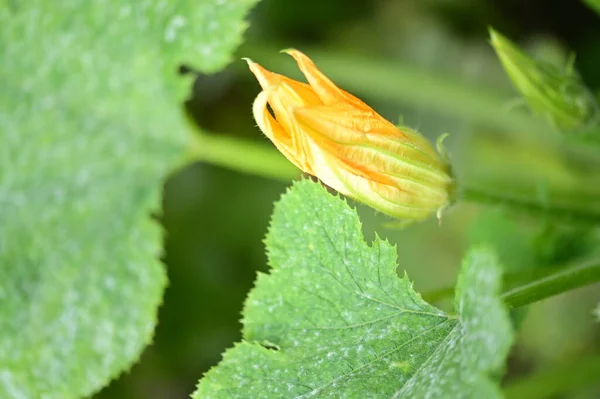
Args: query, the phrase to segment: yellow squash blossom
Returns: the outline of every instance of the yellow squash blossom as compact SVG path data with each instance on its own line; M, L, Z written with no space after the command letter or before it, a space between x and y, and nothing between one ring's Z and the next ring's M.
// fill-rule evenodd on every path
M307 56L296 50L284 51L293 57L307 80L308 84L274 73L247 59L250 69L255 75L263 90L253 103L253 114L260 129L275 145L283 155L303 171L318 178L325 184L347 196L358 200L388 215L403 219L423 219L445 207L448 203L452 181L446 164L423 136L408 128L399 128L383 118L361 100L339 88L321 72Z

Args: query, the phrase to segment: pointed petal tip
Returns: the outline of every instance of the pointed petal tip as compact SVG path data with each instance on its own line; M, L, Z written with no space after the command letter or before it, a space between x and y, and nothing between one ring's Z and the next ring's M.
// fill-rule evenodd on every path
M281 52L279 53L290 54L294 52L295 52L299 51L294 48L286 48L279 51Z
M284 53L291 56L292 57L297 61L299 62L301 59L306 58L310 58L300 51L294 48L288 48L280 51L280 53Z
M249 57L244 57L243 60L246 61L250 70L255 76L258 80L260 84L263 89L268 86L270 81L270 77L272 73L263 68L261 65L253 61Z

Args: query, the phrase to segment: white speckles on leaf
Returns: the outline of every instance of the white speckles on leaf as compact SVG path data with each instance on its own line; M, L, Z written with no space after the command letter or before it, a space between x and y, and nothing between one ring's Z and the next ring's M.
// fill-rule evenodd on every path
M497 389L487 375L503 362L511 341L509 318L497 296L500 269L492 255L483 250L475 251L465 260L456 302L462 310L460 321L427 304L414 292L408 279L396 277L396 248L378 239L370 247L364 242L358 217L341 198L332 196L318 184L306 180L295 184L276 206L266 243L271 267L270 275L261 274L247 300L244 312L244 342L225 352L223 360L201 380L194 398L280 398L282 390L287 393L285 397L317 398L435 398L439 397L496 398ZM279 351L268 351L252 342L276 343ZM485 323L480 322L483 315L489 315Z
M161 229L149 216L157 211L164 178L185 151L187 123L181 114L180 102L189 82L174 73L179 63L186 62L205 72L217 71L226 65L246 26L242 19L257 0L195 1L140 0L126 3L115 0L35 0L20 2L18 7L0 7L0 36L2 64L0 71L0 163L0 310L0 398L72 398L89 396L131 365L151 339L166 277L159 259L162 246ZM195 52L196 45L211 49L210 53Z
M185 26L186 22L185 18L180 15L173 16L165 29L164 38L165 42L172 42L176 39L179 29Z

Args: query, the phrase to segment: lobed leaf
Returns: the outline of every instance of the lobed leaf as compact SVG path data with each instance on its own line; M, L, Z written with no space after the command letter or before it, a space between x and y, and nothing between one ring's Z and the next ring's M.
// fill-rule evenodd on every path
M203 70L214 71L225 66L245 27L241 20L255 0L158 1L75 0L3 0L0 9L0 83L0 289L0 398L68 398L88 396L131 365L151 338L166 281L165 271L159 260L162 245L161 228L148 215L159 210L162 181L184 151L187 126L178 103L184 84L177 76L177 64L189 60Z
M431 397L500 398L498 385L488 374L500 370L513 340L508 313L498 297L501 270L494 255L485 249L475 249L465 259L458 285L456 301L457 316L447 314L424 302L406 277L398 279L395 247L377 238L371 246L365 244L357 214L340 199L329 194L319 184L305 180L295 184L276 206L266 243L272 269L270 274L260 274L247 300L243 315L243 341L225 352L222 362L205 375L193 397L197 399L221 398L327 398L420 398Z

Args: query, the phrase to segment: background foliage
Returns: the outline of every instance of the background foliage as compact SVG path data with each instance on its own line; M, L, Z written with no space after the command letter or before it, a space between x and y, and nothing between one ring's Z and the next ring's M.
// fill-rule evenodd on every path
M161 9L156 1L144 1L129 14L111 2L88 2L97 7L88 15L73 14L70 1L53 2L4 0L0 13L4 35L0 44L1 109L12 112L0 115L3 132L52 127L59 133L68 113L74 129L81 131L81 145L93 150L91 155L63 145L60 136L13 136L0 147L3 165L0 173L1 207L35 216L51 202L62 208L71 206L49 188L53 181L68 181L76 193L78 171L60 157L63 151L97 168L90 169L102 184L87 195L106 217L136 218L136 225L150 236L155 253L159 252L160 229L143 214L130 215L126 206L143 201L146 210L157 209L160 179L174 162L189 128L179 113L183 107L205 134L198 137L205 151L195 155L204 161L174 173L165 186L161 222L164 227L165 261L169 281L152 343L131 370L97 393L94 398L185 398L193 392L200 376L220 360L222 352L240 338L242 304L259 270L266 270L267 261L262 243L273 206L296 172L276 156L263 154L259 144L268 144L251 119L250 104L260 88L241 61L214 75L197 75L187 103L179 105L188 80L174 74L180 61L204 73L217 71L227 60L226 50L234 47L240 20L253 1L183 1L169 9ZM491 25L537 56L564 66L570 50L577 54L576 67L593 92L600 92L600 17L578 1L458 0L314 0L292 1L263 0L251 12L246 40L235 57L248 56L270 68L297 76L292 63L276 51L293 46L314 57L318 65L344 88L365 99L386 117L417 128L431 139L450 131L449 149L472 148L476 150L452 153L459 172L474 182L494 180L500 188L515 173L523 180L509 182L514 194L569 201L574 191L593 199L581 205L592 215L600 215L598 161L583 148L566 152L553 142L542 145L521 132L539 130L518 106L510 119L497 111L517 96L488 43L487 25ZM501 206L490 210L463 202L446 215L441 226L432 220L401 231L381 229L388 220L359 206L366 240L373 241L375 229L396 245L402 268L408 272L418 292L432 292L453 285L467 246L493 241L506 268L520 271L553 266L598 250L598 231L570 223L558 228L547 225L543 214L534 218L519 214L510 220ZM541 397L598 398L600 387L564 377L576 364L588 381L599 374L600 326L592 316L600 299L598 285L540 302L512 316L522 324L509 360L505 382L507 397ZM70 219L44 221L67 227L52 238L35 218L23 233L20 219L3 219L0 231L0 259L3 269L17 255L4 251L10 239L21 242L29 257L12 266L27 280L37 264L60 265L64 253L43 257L77 226L99 243L94 258L80 247L69 253L75 261L83 257L105 264L108 252L120 259L132 258L106 236L103 216L89 222L85 208ZM64 292L53 281L64 275L91 291L107 277L96 274L93 261L81 276L65 265L39 277L40 288ZM228 152L211 144L214 137L246 139L242 153L256 163L244 173L221 167ZM49 148L40 164L53 166L53 180L40 179L39 160L21 149L23 142L43 141ZM90 79L70 79L67 69L95 46L110 48L103 57L80 65ZM147 287L140 283L137 296L122 292L110 299L119 304L130 298L156 304L163 286ZM15 76L24 64L41 91L32 90L22 97L16 96ZM27 297L16 279L16 292L0 293L4 311L14 311ZM57 114L50 114L45 123L27 116L43 114L49 102L48 93L70 106ZM164 273L158 264L144 259L131 280L140 282L140 273ZM29 344L45 337L24 334L22 343L10 356L18 364ZM58 24L79 34L67 39L44 34L44 28ZM5 172L16 165L28 174L25 184L17 188ZM542 384L529 380L532 388L515 386L513 381L540 372ZM28 194L35 188L40 196L28 196L30 209L5 193ZM153 314L143 315L143 340L149 340ZM128 367L141 348L133 348L116 368ZM37 40L35 49L6 44L24 42L28 33ZM81 89L77 98L60 97L69 85ZM45 75L45 65L61 65L59 77ZM557 397L548 381L571 388ZM108 318L133 320L124 306L122 314L107 314ZM106 133L91 139L86 133L90 126ZM108 108L97 106L96 95L108 97ZM139 160L131 169L121 167L127 157ZM132 242L139 236L123 226L109 227L124 230ZM102 72L116 81L96 81ZM18 322L0 331L20 331ZM438 306L448 310L452 306L440 299ZM23 10L16 20L8 10ZM583 365L576 360L584 355L589 360ZM42 304L41 309L53 309L52 304ZM530 185L533 178L545 184ZM10 63L19 57L25 64ZM114 271L124 270L117 261Z

